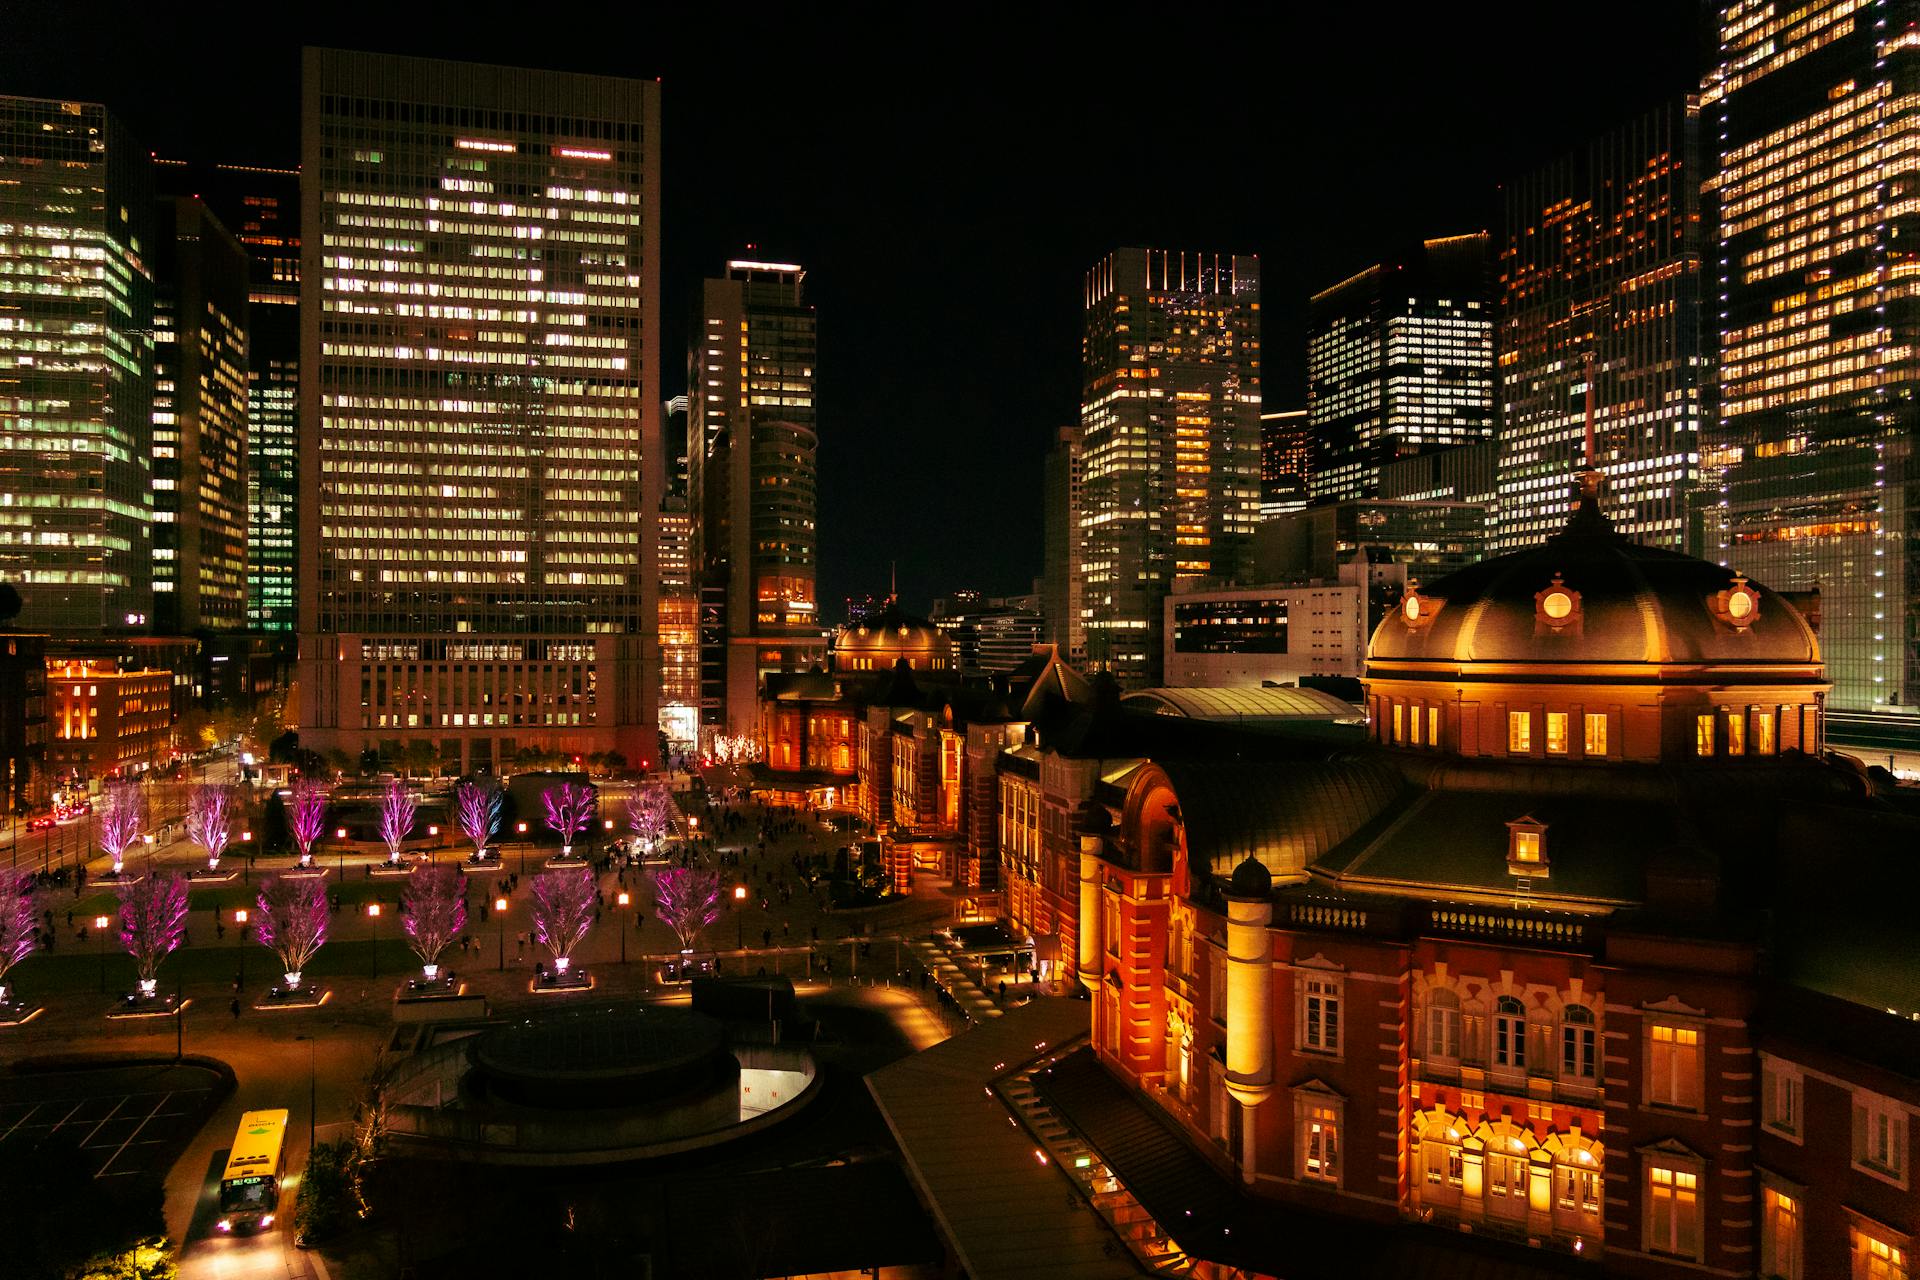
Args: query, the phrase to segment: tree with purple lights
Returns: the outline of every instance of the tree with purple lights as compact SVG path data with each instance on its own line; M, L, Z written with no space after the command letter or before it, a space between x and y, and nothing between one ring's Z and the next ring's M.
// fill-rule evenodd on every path
M302 867L312 866L313 848L324 832L328 793L302 778L295 781L288 811L290 829L299 851L299 860Z
M464 877L457 868L450 866L420 866L411 873L403 898L405 925L411 948L421 960L425 979L430 982L437 978L439 956L461 933L467 918Z
M542 797L546 825L562 838L562 858L570 857L573 840L586 828L592 817L595 795L592 787L582 784L562 783L544 790Z
M585 938L593 923L595 904L595 889L592 875L584 868L561 868L536 874L531 880L533 924L536 941L547 949L553 957L556 973L564 974L569 967L572 950Z
M112 862L111 875L118 876L122 871L125 852L141 835L147 816L146 792L140 783L128 780L109 784L98 822L98 833L101 846Z
M658 785L647 785L637 789L630 798L627 809L628 826L636 840L636 852L650 851L657 842L668 833L675 810L674 802L666 788Z
M692 951L704 929L717 921L721 910L722 892L721 879L717 871L689 868L669 868L654 876L656 917L671 927L680 940L683 953Z
M146 875L134 883L118 885L120 937L123 949L135 960L141 996L151 998L156 991L158 966L184 939L188 903L187 880L176 872L158 872L149 864Z
M36 925L34 888L31 875L0 874L0 1003L6 1002L8 989L6 978L11 969L35 949L38 941Z
M390 783L381 801L379 813L379 831L389 853L388 865L397 865L400 859L403 843L415 824L417 805L406 785L396 779Z
M272 877L265 882L257 898L258 915L254 930L259 942L274 952L280 960L288 991L299 991L303 971L325 941L328 933L330 911L323 880L312 877Z
M201 784L194 787L190 797L185 825L188 838L206 850L209 871L217 871L221 857L232 836L233 796L229 788L219 785Z
M487 843L499 828L503 800L500 788L494 784L469 781L460 783L455 792L455 805L457 820L462 831L474 846L474 862L484 861Z

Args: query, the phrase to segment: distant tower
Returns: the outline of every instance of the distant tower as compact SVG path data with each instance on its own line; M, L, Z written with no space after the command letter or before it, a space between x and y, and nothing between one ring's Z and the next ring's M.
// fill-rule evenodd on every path
M1176 579L1227 581L1235 574L1258 515L1260 492L1260 359L1259 262L1252 256L1129 248L1112 253L1087 273L1082 365L1080 538L1087 659L1129 685L1153 684L1161 672L1162 602Z
M1046 638L1071 662L1084 662L1086 646L1081 577L1083 569L1082 536L1079 521L1083 481L1079 426L1061 427L1045 461L1043 480L1044 536L1043 612Z
M757 721L759 679L768 672L804 670L825 660L826 644L816 609L817 531L814 310L804 299L805 270L801 265L741 259L728 262L725 276L705 281L690 368L697 397L690 411L690 483L697 571L709 600L724 605L725 665L707 664L724 683L705 692L720 705L713 719L731 732L745 732Z
M1488 235L1478 233L1428 240L1407 254L1387 259L1313 296L1310 306L1308 346L1309 414L1314 446L1310 487L1314 503L1378 496L1381 468L1390 461L1487 439L1492 433L1494 417L1492 311L1488 301Z

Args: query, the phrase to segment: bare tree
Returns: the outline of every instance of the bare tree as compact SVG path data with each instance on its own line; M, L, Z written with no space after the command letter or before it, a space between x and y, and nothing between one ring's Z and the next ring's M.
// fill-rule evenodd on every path
M486 844L499 828L502 806L502 793L498 787L491 784L470 781L460 783L455 792L456 817L462 831L474 846L474 861L484 860Z
M570 857L573 840L586 828L592 817L596 794L591 786L562 783L542 791L542 799L546 823L562 839L562 858Z
M404 842L414 826L417 814L417 805L406 785L398 779L391 781L380 802L379 830L388 850L390 866L399 863Z
M537 874L531 881L533 922L536 941L551 953L557 973L565 973L569 967L572 951L585 937L593 924L595 897L594 877L584 868L561 868Z
M639 787L630 797L627 809L628 826L636 841L636 852L648 852L668 833L675 810L674 802L667 788L654 784Z
M300 866L311 867L313 848L324 832L328 796L326 792L302 778L295 781L288 811L290 829L299 851Z
M231 839L234 803L231 790L225 786L210 784L198 784L191 793L186 820L186 832L190 840L207 850L208 871L217 871L222 854Z
M257 899L258 917L255 927L256 938L279 957L288 988L297 991L301 985L302 972L327 938L330 914L323 881L312 877L272 877L264 883Z
M720 874L712 870L686 868L669 868L655 875L655 915L677 933L683 951L693 951L701 933L718 919L723 901Z
M188 905L187 880L176 872L157 872L149 863L146 874L136 882L118 886L121 945L136 963L141 995L149 997L156 993L158 965L183 942Z
M455 866L420 866L411 873L404 895L405 927L412 949L422 962L425 979L430 982L437 977L439 955L461 934L467 919L464 877Z
M0 875L0 1002L6 1001L8 990L6 978L10 970L37 947L37 937L33 880L30 875L9 873Z
M102 850L111 858L111 873L117 877L122 871L125 852L141 835L147 816L146 792L140 783L128 780L109 784L98 823L98 833Z

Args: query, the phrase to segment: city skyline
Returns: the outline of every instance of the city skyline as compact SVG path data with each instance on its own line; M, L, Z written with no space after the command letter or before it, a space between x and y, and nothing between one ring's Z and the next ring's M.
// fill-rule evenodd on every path
M1697 90L1709 56L1692 22L1668 3L1609 7L1606 22L1509 5L1472 26L1434 17L1404 18L1394 41L1377 42L1359 16L1272 23L1266 37L1177 76L1231 100L1230 125L1200 135L1142 105L1103 125L1079 110L1145 19L1125 16L1082 59L1057 56L1087 35L1040 19L1018 47L901 18L883 33L921 52L910 67L855 58L868 25L855 15L763 19L767 40L735 50L710 21L679 13L662 19L671 37L582 42L565 6L539 30L489 23L505 7L480 5L457 31L399 11L338 8L324 18L180 23L132 14L110 31L17 2L0 9L35 12L0 57L8 92L107 102L157 155L199 163L296 164L298 49L303 42L661 80L665 132L663 352L682 351L700 280L731 256L807 263L809 299L834 320L822 333L820 599L884 591L895 560L902 597L919 605L961 585L1000 595L1026 592L1041 567L1040 463L1061 424L1077 418L1080 277L1115 247L1167 243L1229 246L1263 259L1267 410L1304 407L1306 299L1376 260L1387 246L1443 229L1492 229L1502 180L1678 91ZM1209 197L1092 202L1060 155L1114 162L1138 144L1232 176ZM904 465L973 493L1028 474L995 524L963 544L871 502L900 472ZM166 69L214 60L227 70L204 85ZM1001 287L925 291L925 272ZM1404 87L1396 96L1353 92L1381 75ZM927 71L946 72L942 95L918 91ZM807 192L807 198L765 201L766 190ZM1672 36L1650 44L1639 34L1658 25ZM1022 305L1005 307L1002 288L1024 291ZM667 394L684 390L669 358Z

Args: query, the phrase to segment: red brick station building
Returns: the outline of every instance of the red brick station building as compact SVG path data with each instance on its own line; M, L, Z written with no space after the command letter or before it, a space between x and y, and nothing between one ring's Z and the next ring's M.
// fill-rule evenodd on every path
M1088 994L1092 1049L1057 1066L1058 1107L1123 1175L1141 1126L1107 1122L1130 1107L1172 1142L1135 1157L1136 1194L1209 1275L1574 1275L1906 1278L1914 1268L1920 1209L1908 1139L1920 1099L1920 797L1822 745L1824 678L1814 612L1724 566L1634 544L1613 531L1590 484L1565 530L1542 544L1410 589L1373 635L1362 719L1337 699L1298 689L1118 691L1041 651L1009 680L962 681L938 630L892 609L837 645L835 672L769 678L763 706L767 790L833 795L873 821L904 889L916 867L950 875L960 906L1030 935L1045 971Z

